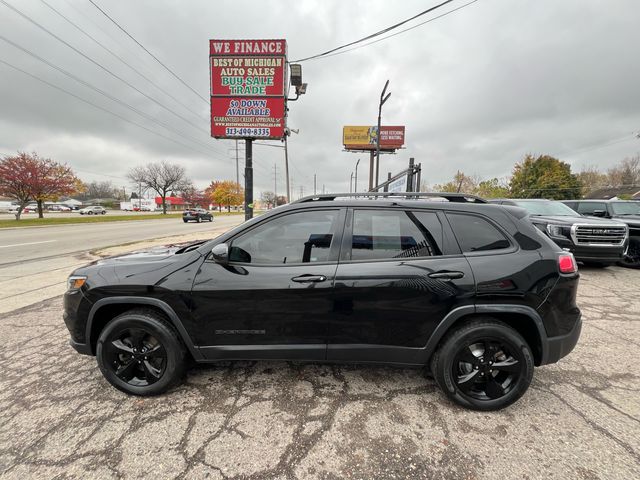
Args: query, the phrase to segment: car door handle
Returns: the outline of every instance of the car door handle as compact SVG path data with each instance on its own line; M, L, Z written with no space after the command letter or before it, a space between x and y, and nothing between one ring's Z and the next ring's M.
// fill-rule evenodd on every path
M295 282L302 283L317 282L321 282L326 281L327 277L323 275L316 275L306 274L301 276L293 277L291 280Z
M439 271L428 274L428 277L435 279L447 279L445 280L459 279L464 277L464 273L459 271Z

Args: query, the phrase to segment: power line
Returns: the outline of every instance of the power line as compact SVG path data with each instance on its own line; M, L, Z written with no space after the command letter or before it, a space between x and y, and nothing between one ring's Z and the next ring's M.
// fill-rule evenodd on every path
M439 8L455 0L445 0L445 1L435 6L421 12L409 18L359 39L351 42L331 49L324 52L294 61L294 63L298 63L321 57L326 56L337 51L344 49L344 48L358 44L384 34L418 18ZM92 3L92 0L88 0Z
M198 113L190 109L190 107L186 105L170 93L168 92L129 63L98 40L51 5L45 0L40 0L42 3L66 21L104 50L106 51L160 91L169 97L184 108L199 118L203 117Z
M479 0L473 0L469 2L451 10L447 12L434 17L430 19L413 26L383 37L379 39L360 45L356 46L352 48L326 55L321 58L327 58L339 55L363 48L377 43L401 34L409 31L419 27L455 12L473 4Z
M577 154L591 151L602 148L619 143L634 139L629 137L629 135L624 135L626 136L614 139L598 144L569 152L565 152L557 155L559 157L564 157ZM635 138L640 138L637 134L633 133Z
M52 68L93 90L102 95L160 126L172 132L185 140L188 139L201 146L209 149L210 146L196 138L176 130L171 126L165 123L119 99L85 81L73 74L63 69L21 46L10 40L0 34L0 39Z
M62 88L26 71L7 62L1 59L0 62L5 65L53 88L63 92L77 99L109 114L119 118L124 121L139 127L153 134L163 138L208 157L210 153L203 152L188 145L150 129L138 123L128 119L112 111L98 105Z
M120 76L116 74L78 49L73 46L60 37L49 30L45 27L4 0L0 0L1 3L34 25L83 57L113 77L117 79L170 113L203 132L208 133L207 131L171 109L145 93Z
M157 57L152 53L137 40L126 30L93 1L89 0L89 2L114 24L132 40L139 46L157 62L174 77L190 90L197 96L202 99L205 103L209 104L209 99L202 96L181 78L172 70L167 66Z

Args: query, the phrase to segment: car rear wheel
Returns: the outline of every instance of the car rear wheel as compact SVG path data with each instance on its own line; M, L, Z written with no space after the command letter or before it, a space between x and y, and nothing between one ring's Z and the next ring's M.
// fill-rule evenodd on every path
M145 396L160 394L180 383L184 375L186 363L186 351L178 335L171 325L157 313L149 310L135 309L124 313L108 323L100 335L97 344L96 355L99 368L108 382L118 389L130 394Z
M618 264L623 267L639 269L640 267L640 238L636 237L632 237L629 244L628 248L624 255L622 261Z
M196 219L197 223L201 223L201 218L199 215Z
M527 391L533 376L534 362L530 347L521 335L506 324L490 318L484 318L471 321L448 333L432 358L431 371L436 382L446 395L457 404L470 409L486 411L502 409L514 403Z
M101 213L102 215L106 214L106 211L102 211Z

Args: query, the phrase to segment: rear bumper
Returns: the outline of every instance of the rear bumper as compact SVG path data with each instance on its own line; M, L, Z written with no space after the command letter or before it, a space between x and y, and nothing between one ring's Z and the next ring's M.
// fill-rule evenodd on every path
M580 337L582 326L582 320L580 316L571 331L566 334L553 337L548 337L546 340L546 346L542 360L540 365L555 363L570 353L575 347Z

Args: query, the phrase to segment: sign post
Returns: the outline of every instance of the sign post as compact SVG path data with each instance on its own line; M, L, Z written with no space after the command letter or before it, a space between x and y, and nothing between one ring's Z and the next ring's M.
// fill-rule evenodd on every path
M287 45L284 39L273 40L210 40L211 136L218 139L245 139L246 146L245 171L245 219L251 219L253 214L253 193L252 142L255 138L278 140L285 138L286 120L286 103L285 90Z

